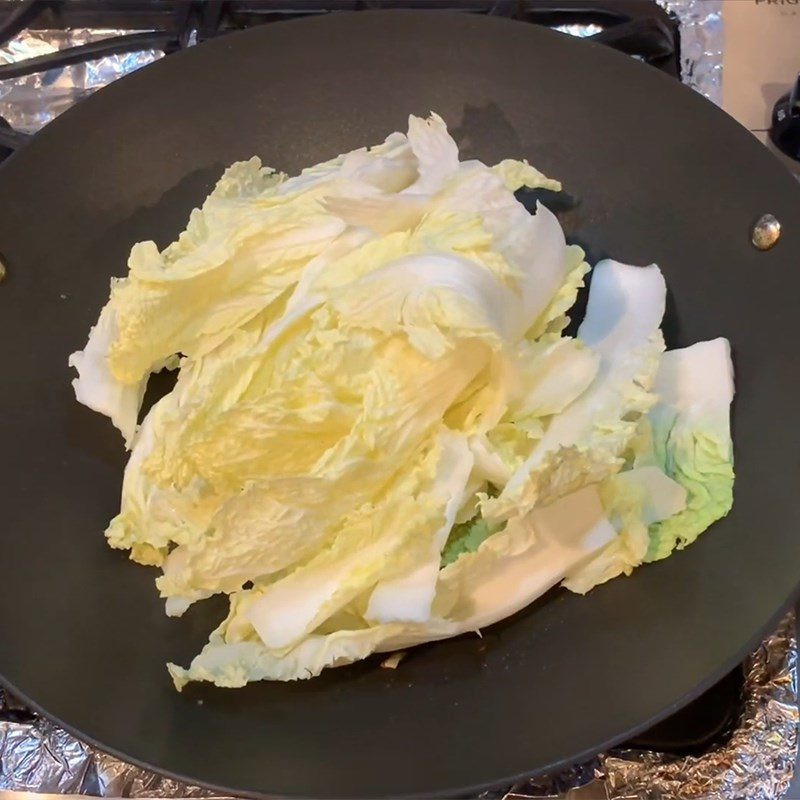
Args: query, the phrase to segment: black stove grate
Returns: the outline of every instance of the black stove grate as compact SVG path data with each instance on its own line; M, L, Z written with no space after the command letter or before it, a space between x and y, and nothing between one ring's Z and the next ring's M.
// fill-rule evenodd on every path
M110 55L155 47L169 52L187 45L193 32L199 41L232 31L304 16L335 12L393 8L443 9L504 17L550 27L593 24L602 27L592 38L643 60L675 77L680 75L677 21L652 0L476 0L266 0L151 0L106 2L90 0L0 0L0 43L5 42L25 27L42 29L87 28L132 29L146 31L77 47L12 64L0 65L0 80L16 77Z
M61 68L109 56L152 49L161 50L169 54L192 43L261 24L272 24L288 19L341 11L368 11L373 9L404 8L443 10L506 17L522 22L562 28L593 25L599 29L591 38L640 59L676 78L680 77L678 21L652 0L113 0L0 0L0 46L25 28L36 29L103 28L139 31L0 66L0 81ZM27 135L13 130L0 116L0 162L27 141Z

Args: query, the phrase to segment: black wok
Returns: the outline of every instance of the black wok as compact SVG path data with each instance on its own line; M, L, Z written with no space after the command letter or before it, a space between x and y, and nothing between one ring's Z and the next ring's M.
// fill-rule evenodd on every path
M0 170L0 247L10 271L0 290L0 414L2 530L0 537L0 670L4 683L33 706L104 749L168 773L237 793L324 797L455 794L577 760L646 727L688 701L734 666L794 597L800 578L800 460L797 416L800 376L795 317L800 287L800 188L764 148L721 111L675 81L616 52L521 23L448 13L365 12L266 26L175 55L105 89L52 123ZM167 660L187 663L223 611L220 602L201 603L179 622L165 618L149 572L107 548L101 532L117 508L125 453L109 422L75 403L66 356L81 345L107 294L109 276L123 274L129 246L139 239L172 240L228 163L255 155L288 172L383 137L433 108L447 120L466 157L523 157L562 180L570 199L560 215L570 240L583 244L593 261L608 254L631 263L659 262L671 287L666 331L670 347L726 334L733 343L739 388L734 415L737 477L735 509L688 550L578 598L559 590L484 635L418 648L395 671L380 669L376 660L330 671L311 682L255 684L237 692L197 687L177 695L163 666ZM750 244L750 226L767 211L783 221L783 238L773 250L759 253Z

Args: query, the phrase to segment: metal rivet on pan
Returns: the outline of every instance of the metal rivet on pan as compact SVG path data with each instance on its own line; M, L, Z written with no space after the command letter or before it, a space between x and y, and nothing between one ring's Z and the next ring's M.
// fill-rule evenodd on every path
M4 258L0 253L0 284L4 281L7 276L7 269Z
M765 251L771 248L778 242L781 232L781 224L773 214L763 214L757 221L753 227L751 241L754 246L761 251Z

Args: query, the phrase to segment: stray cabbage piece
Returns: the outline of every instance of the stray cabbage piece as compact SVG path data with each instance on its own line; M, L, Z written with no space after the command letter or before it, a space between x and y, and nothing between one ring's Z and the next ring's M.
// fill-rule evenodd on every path
M575 339L564 335L569 314L589 269L581 248L567 244L556 216L540 203L531 215L512 193L523 187L559 190L561 186L524 161L462 161L443 120L434 113L373 147L354 150L287 178L252 160L231 166L175 243L160 252L151 241L133 247L127 277L117 280L84 349L70 356L77 400L112 418L131 451L123 482L121 509L105 532L109 544L162 571L156 583L169 615L180 616L191 605L220 592L230 597L230 613L188 668L168 665L177 688L194 679L232 688L254 680L296 680L369 656L478 630L520 610L559 582L580 592L692 540L728 504L732 477L721 466L730 452L726 402L713 403L688 372L698 358L661 353L665 284L659 269L602 261L595 269L585 318ZM151 372L177 368L176 386L136 423ZM700 361L720 363L710 351Z

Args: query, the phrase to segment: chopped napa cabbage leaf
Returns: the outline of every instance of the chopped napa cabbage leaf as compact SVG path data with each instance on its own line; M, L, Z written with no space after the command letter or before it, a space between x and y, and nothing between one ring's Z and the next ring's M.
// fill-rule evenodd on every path
M79 372L80 378L72 380L77 400L92 409L109 417L114 425L122 434L127 447L131 445L136 431L137 418L146 386L144 381L125 384L115 380L109 369L107 358L109 348L118 335L116 316L108 305L101 313L96 325L92 327L84 350L71 354L68 364Z
M578 292L585 284L584 279L590 271L590 267L584 259L585 254L581 248L571 244L566 251L567 264L565 268L565 275L564 282L555 294L547 307L540 315L526 334L529 340L534 340L547 333L560 335L569 324L570 320L567 312L575 304Z
M649 414L655 460L667 474L684 487L687 493L686 509L651 526L647 561L654 561L667 557L676 547L680 549L690 544L715 521L725 516L732 507L734 478L733 451L730 429L730 406L734 395L733 372L728 340L720 338L663 354L655 388L660 400Z
M502 180L508 190L515 192L523 188L535 189L542 188L559 192L562 187L560 182L549 178L532 166L525 160L505 159L496 165L492 169Z
M308 563L264 589L260 600L249 609L248 618L264 643L269 647L280 648L291 646L367 588L377 583L366 616L376 619L428 618L434 593L441 547L452 524L471 466L471 457L463 438L444 431L433 449L424 457L420 468L407 470L385 501L360 510L343 528L329 548L318 553ZM425 568L433 559L433 574L428 577Z
M642 421L639 442L632 442L635 466L600 485L605 507L620 532L620 536L564 582L566 588L583 593L594 586L620 574L628 574L643 562L664 559L676 548L682 548L691 543L716 520L727 514L732 505L733 474L729 411L734 392L730 348L727 340L722 338L663 353L654 386L659 400Z
M656 266L636 267L604 260L595 267L585 318L579 330L579 338L599 359L597 374L584 392L553 418L531 453L512 475L501 494L483 503L483 514L489 520L500 520L530 509L538 502L546 502L615 473L622 466L621 454L635 433L637 419L653 405L656 397L650 391L664 346L659 326L664 313L666 289L662 274Z
M380 581L371 592L364 617L371 622L423 622L429 618L434 597L443 548L454 525L457 513L464 501L474 460L464 436L456 437L448 432L444 441L442 460L439 470L441 476L433 490L440 495L443 506L443 520L431 539L427 558L398 574L396 568L401 559L396 559L395 568L390 571L388 577ZM419 536L422 531L416 530L413 536Z
M282 649L268 648L249 624L253 607L261 603L261 591L256 589L233 595L230 615L212 635L204 650L194 658L188 669L170 663L169 670L178 689L190 681L208 681L224 687L237 687L258 679L293 680L313 677L325 668L347 664L377 652L385 652L476 631L521 610L561 580L568 571L608 543L616 533L604 514L598 493L591 486L511 523L506 529L491 536L474 552L466 554L440 572L433 607L434 616L424 622L393 622L323 634L311 633L295 646Z
M534 342L524 339L519 342L513 363L516 368L509 381L511 387L502 416L485 434L475 436L472 445L484 473L484 477L500 488L504 487L516 470L522 466L544 434L545 428L552 416L561 412L585 392L597 375L599 360L595 353L578 340L562 337L546 336Z
M155 474L160 486L181 487L181 494L211 505L215 513L193 538L173 527L171 519L150 516L151 505L128 526L173 540L179 545L168 557L159 587L166 598L195 590L234 591L247 581L285 569L341 535L354 513L361 527L369 522L359 517L359 509L388 495L403 503L406 499L392 491L399 464L414 476L416 453L434 436L444 410L490 354L489 348L472 339L433 361L422 355L402 337L385 338L372 331L332 336L331 320L325 317L323 330L308 326L316 335L310 348L308 340L286 342L289 353L275 352L276 370L271 376L255 371L250 385L230 387L228 380L242 371L229 361L222 372L207 376L211 386L198 382L190 388L200 393L194 414L185 410L164 426L160 446L140 472ZM237 403L229 407L233 388L244 392ZM268 365L256 357L260 371ZM123 491L123 515L128 510Z
M193 211L186 231L161 253L153 242L137 243L130 253L128 277L112 281L111 297L83 352L74 354L69 361L80 374L73 383L81 401L112 417L130 445L138 411L148 376L176 354L201 357L274 302L297 282L304 269L346 230L343 221L323 208L321 201L328 192L375 193L385 186L396 191L418 178L407 141L391 148L348 154L337 167L311 180L285 181L285 176L262 167L259 159L236 163L226 171L201 208Z
M600 483L598 488L605 511L619 535L604 548L585 563L570 571L563 583L566 588L578 593L585 593L595 586L623 574L628 575L646 559L649 543L648 526L666 519L686 508L686 490L655 466L644 466L614 475Z
M410 193L427 194L439 189L447 178L456 172L459 166L459 153L457 145L450 135L443 119L437 113L431 113L428 118L409 116L408 140L418 166L418 179L405 190Z
M448 182L434 201L439 208L458 213L480 213L486 230L491 234L496 251L508 262L519 277L518 282L527 325L531 328L545 314L567 278L576 268L575 260L583 261L583 252L578 248L567 248L563 231L555 215L541 203L537 203L535 213L531 216L506 187L500 177L475 162L465 162Z
M440 358L453 347L453 339L483 338L498 349L506 342L517 339L523 326L523 314L517 297L486 270L465 259L442 255L426 255L398 259L388 266L370 273L335 292L329 301L339 314L343 330L368 328L378 330L386 334L403 333L414 347L430 359Z

